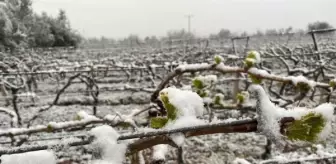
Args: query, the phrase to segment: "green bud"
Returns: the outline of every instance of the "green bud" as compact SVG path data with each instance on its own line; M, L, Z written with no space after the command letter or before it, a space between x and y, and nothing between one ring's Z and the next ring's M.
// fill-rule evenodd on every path
M257 55L258 52L254 51L250 51L247 53L247 57L246 58L258 59L257 58L258 53Z
M205 86L202 81L196 78L193 80L193 85L195 88L200 90L204 88Z
M117 125L124 128L129 128L131 125L129 123L125 122L121 122L121 123Z
M330 80L329 82L329 86L333 88L335 88L336 86L336 81L334 80Z
M223 95L221 94L217 94L216 96L215 94L214 100L214 104L217 105L222 105L223 99Z
M305 93L309 91L311 88L309 84L302 82L298 82L296 86L296 88L298 88L301 92Z
M236 97L236 99L237 99L239 104L240 104L244 103L245 99L245 97L242 93L238 93Z
M256 63L260 62L259 59L260 61L259 57L260 59L260 54L256 51L249 51L243 63L244 63L245 67L245 68L249 68L253 67Z
M209 94L210 93L206 90L197 90L196 92L199 96L203 98L208 96Z
M53 129L52 125L48 124L47 129L48 132L52 132L53 130Z
M79 121L83 119L77 114L74 118L75 121Z
M244 63L245 67L246 68L250 68L254 66L255 62L255 60L250 58L246 58L243 63Z
M223 58L221 56L217 55L215 57L215 62L216 64L220 64L223 60Z

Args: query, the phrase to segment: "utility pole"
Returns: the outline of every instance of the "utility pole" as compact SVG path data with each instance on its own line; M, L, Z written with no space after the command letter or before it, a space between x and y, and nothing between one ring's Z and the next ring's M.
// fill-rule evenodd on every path
M191 18L194 16L190 14L186 15L186 16L188 19L188 41L189 43L187 44L191 44Z
M185 16L188 18L188 32L190 35L191 31L191 17L192 19L193 15L189 14Z

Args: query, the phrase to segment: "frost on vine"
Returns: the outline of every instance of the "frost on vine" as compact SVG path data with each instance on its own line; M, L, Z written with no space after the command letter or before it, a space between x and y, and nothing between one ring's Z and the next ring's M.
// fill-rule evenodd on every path
M190 116L192 116L196 118L196 116L202 116L203 114L204 109L203 104L203 100L197 93L190 91L186 90L182 90L175 88L170 87L172 88L167 88L162 90L160 93L159 97L164 107L167 111L167 116L161 117L155 117L151 119L151 127L154 128L160 128L164 127L167 123L172 122L176 121L175 120Z
M54 152L47 150L42 150L40 151L36 151L18 154L9 155L5 155L1 156L1 163L4 164L56 164L56 157L54 153Z
M327 137L331 131L331 123L333 119L333 113L335 105L329 103L321 104L315 108L311 109L300 107L289 109L280 108L271 102L264 89L259 85L254 85L249 88L250 91L254 93L257 99L256 106L257 113L258 117L258 130L272 140L272 141L277 142L281 141L283 139L288 139L292 141L300 141L313 143L321 141ZM285 117L290 117L294 118L294 121L289 123L285 128L286 129L281 129L280 120Z
M244 64L246 68L248 68L252 67L256 64L260 63L261 61L260 54L256 51L252 51L248 52L248 53L244 61Z
M215 75L211 75L201 76L202 75L195 77L192 82L192 87L195 92L202 98L208 97L212 96L210 94L212 88L213 88L217 81L217 76Z
M91 142L91 147L94 153L93 154L94 159L93 164L105 163L109 163L118 164L123 162L124 160L127 147L127 145L125 144L118 143L117 140L119 136L119 134L116 130L111 127L107 125L103 125L98 127L93 128L90 132L95 138L95 139L92 144Z
M160 128L167 129L171 129L183 127L194 126L205 124L202 120L197 119L198 116L202 116L204 111L203 103L203 99L196 93L191 91L178 89L176 88L170 87L162 90L159 95L159 98L167 112L167 116L160 116L151 118L150 122L150 126L156 129ZM165 155L168 149L167 145L157 145L153 147L154 151L152 155L154 160L165 160ZM169 136L176 145L180 146L184 143L185 137L183 133L177 133L169 135ZM199 86L206 86L202 84Z
M238 104L246 104L248 101L249 97L249 93L245 91L243 91L239 93L236 95L236 97Z
M299 76L295 76L297 77L291 76L287 77L290 81L291 79L292 84L301 92L305 93L309 91L310 90L315 87L316 83L315 81L308 80L307 78L301 75Z

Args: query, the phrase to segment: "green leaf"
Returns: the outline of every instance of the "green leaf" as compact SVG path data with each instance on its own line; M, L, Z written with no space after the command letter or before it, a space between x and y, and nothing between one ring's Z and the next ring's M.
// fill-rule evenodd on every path
M217 105L222 105L223 98L222 95L215 95L214 100L214 104Z
M169 103L165 105L165 107L167 110L167 115L170 120L176 120L177 116L177 109L170 103Z
M53 130L53 129L52 125L48 124L47 128L47 132L52 132Z
M167 111L167 115L168 119L173 120L175 120L177 117L177 110L174 105L169 102L169 99L167 93L162 92L161 94L160 92L160 98L164 106Z
M196 79L193 80L193 86L198 89L203 89L205 87L202 81L196 78Z
M249 74L250 80L251 78L252 83L257 84L261 84L262 82L262 78L254 76L255 75Z
M167 123L168 122L168 118L162 117L153 117L155 118L151 118L150 123L150 125L151 127L156 129L164 127Z
M236 99L237 99L239 104L240 104L244 103L245 99L245 97L242 93L238 93L236 97Z
M123 122L119 124L120 127L127 128L131 127L130 123L124 122Z
M196 92L199 96L203 98L208 96L208 92L204 90L197 90Z
M286 130L287 130L286 135L289 139L294 141L297 140L311 142L313 143L317 141L318 137L318 134L322 131L325 126L326 122L325 118L320 114L316 114L316 113L311 112L306 115L301 117L301 119L297 120L296 120L288 126Z
M305 93L309 91L311 88L309 85L309 84L302 82L298 82L296 86L296 89L297 87L300 91Z

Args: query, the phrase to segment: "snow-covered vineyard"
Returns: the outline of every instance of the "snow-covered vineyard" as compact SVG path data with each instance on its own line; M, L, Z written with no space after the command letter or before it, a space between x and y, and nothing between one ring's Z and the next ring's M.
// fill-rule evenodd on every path
M336 101L334 89L336 85L336 48L333 43L320 45L318 52L313 45L302 45L270 44L240 53L230 53L224 49L208 47L157 49L142 48L135 49L93 50L53 50L33 51L16 55L0 54L1 83L0 112L0 164L69 164L73 163L112 164L130 163L135 164L166 163L209 163L213 164L226 163L242 164L255 163L335 163L336 159L334 113Z

